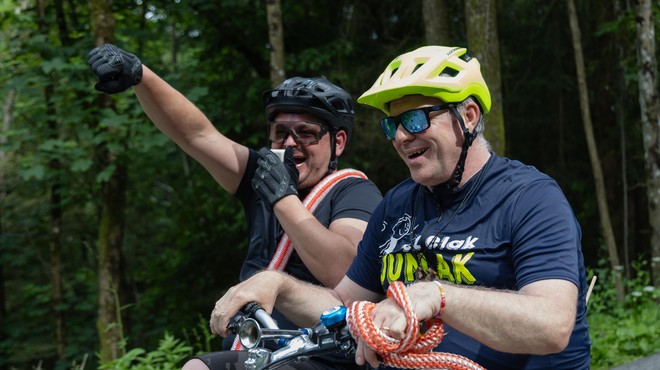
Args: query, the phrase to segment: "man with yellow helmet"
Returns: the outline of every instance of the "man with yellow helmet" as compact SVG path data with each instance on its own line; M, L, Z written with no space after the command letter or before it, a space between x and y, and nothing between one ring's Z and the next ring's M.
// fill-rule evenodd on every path
M380 109L388 116L379 122L383 133L409 168L411 176L389 191L371 217L356 257L343 280L331 291L304 285L282 274L262 273L234 288L218 301L219 307L230 312L238 308L244 299L259 301L265 308L276 304L289 316L314 321L324 309L339 304L349 306L359 301L379 302L368 317L374 325L393 339L406 339L410 328L405 317L411 313L394 300L392 289L402 282L416 320L443 319L445 336L435 350L463 356L488 369L589 369L590 344L586 314L586 276L580 242L581 230L568 202L556 182L536 169L492 153L483 134L484 114L490 110L491 98L477 60L468 56L466 49L435 46L426 46L395 58L358 102ZM378 366L380 362L375 350L360 338L355 361ZM212 330L225 334L226 321L219 318L211 321Z

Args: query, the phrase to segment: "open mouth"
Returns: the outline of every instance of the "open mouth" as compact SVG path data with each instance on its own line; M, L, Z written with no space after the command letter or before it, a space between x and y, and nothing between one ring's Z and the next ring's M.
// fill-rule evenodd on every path
M414 159L423 155L427 150L428 149L422 149L424 150L420 150L407 154L408 159Z
M304 157L294 157L295 164L298 165L299 165L305 162L306 158Z

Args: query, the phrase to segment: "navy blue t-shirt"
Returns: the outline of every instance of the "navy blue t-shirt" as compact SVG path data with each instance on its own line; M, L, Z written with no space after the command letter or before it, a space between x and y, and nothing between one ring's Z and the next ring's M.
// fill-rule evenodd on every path
M590 360L590 342L586 317L586 276L580 242L581 230L567 200L554 180L530 166L492 154L484 168L459 189L433 195L426 187L407 179L388 192L379 206L374 212L354 260L347 274L350 279L368 290L384 294L392 281L414 282L418 267L427 272L430 267L444 280L455 284L513 290L519 290L527 284L546 279L562 279L574 283L579 289L576 320L569 344L561 353L543 356L510 354L495 351L445 324L446 335L436 350L465 356L488 369L588 369Z

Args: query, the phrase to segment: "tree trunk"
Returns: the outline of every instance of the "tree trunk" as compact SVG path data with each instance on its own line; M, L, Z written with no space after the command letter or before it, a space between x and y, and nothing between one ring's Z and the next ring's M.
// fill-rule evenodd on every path
M422 11L425 28L425 39L427 44L430 45L453 46L451 39L449 26L450 24L448 8L446 0L422 0Z
M12 119L12 113L15 101L16 91L12 89L8 93L4 102L3 109L3 115L2 130L0 133L0 147L7 142L7 138L4 133L8 131L11 127ZM3 207L8 191L4 176L5 163L4 162L6 153L0 149L0 236L3 236ZM7 299L5 285L4 261L0 261L0 324L4 323L7 318ZM8 350L4 348L0 350L0 355L3 359L9 356ZM0 343L6 339L4 331L0 330ZM0 369L4 370L8 368L8 364L1 364Z
M101 361L105 362L116 359L125 353L125 343L123 343L123 327L121 317L120 303L121 291L121 276L122 268L121 247L123 236L123 210L125 202L124 189L126 185L124 166L118 166L108 182L103 185L102 208L98 238L98 254L99 304L97 328L99 334ZM117 164L115 159L106 154L106 158Z
M124 354L123 332L120 307L122 266L121 249L123 238L123 211L125 203L126 171L125 161L119 160L101 143L97 151L98 163L105 168L109 166L116 166L109 180L102 185L101 204L101 214L98 235L98 266L99 300L97 328L100 346L100 362L107 362L117 358ZM94 34L95 45L100 45L106 43L113 43L114 37L114 15L111 10L112 0L92 0L92 26ZM107 95L99 95L97 102L100 109L113 107L113 100Z
M61 231L63 211L61 205L61 185L59 179L61 164L59 160L55 158L49 161L50 203L49 207L50 219L50 225L48 234L50 263L51 303L52 315L55 327L55 341L57 353L57 358L61 361L65 359L65 349L64 312L60 309L63 301L61 255L62 246L61 239ZM48 84L43 90L47 116L47 140L58 140L59 136L57 124L54 118L56 114L52 100L54 92L53 84ZM43 34L47 34L49 27L46 18L45 4L43 0L38 0L36 4L38 27ZM43 60L47 60L51 57L43 49L40 53ZM66 27L60 24L58 29L66 31Z
M283 33L283 27L281 15L281 9L280 0L267 0L266 2L268 27L269 33L270 57L270 73L271 85L275 87L282 83L286 79L285 66L284 38Z
M61 0L54 0L53 4L55 8L58 30L59 30L60 40L62 41L62 45L70 45L70 39L68 33L68 29L66 21L64 6Z
M648 208L651 231L652 270L654 287L660 286L660 102L658 94L657 73L658 69L655 46L655 33L651 0L638 0L637 25L637 33L638 49L637 53L639 96L644 149L646 163Z
M567 0L569 19L575 55L577 76L579 92L581 112L594 179L595 184L597 201L603 237L608 251L610 263L615 281L615 287L618 301L622 303L624 296L621 271L622 267L619 261L618 253L609 215L609 211L608 207L602 170L593 131L589 107L588 91L587 87L581 43L581 34L578 25L577 16L573 0Z
M620 63L616 69L616 98L615 105L616 119L620 134L621 166L622 192L622 236L623 264L625 268L625 279L631 279L629 248L629 224L630 226L629 213L630 204L628 195L629 191L627 173L627 169L628 165L627 160L626 132L626 119L624 113L626 92L625 71ZM616 47L618 59L623 61L626 54L623 46L629 43L621 37L617 35L617 46ZM624 9L621 9L621 4L619 0L613 0L613 9L618 21L621 21Z
M54 178L50 187L50 228L49 232L50 270L52 289L52 304L54 313L56 340L56 346L59 360L65 360L66 336L64 321L64 313L61 308L63 301L61 252L62 250L61 233L63 213L61 198L61 186L58 178ZM58 159L49 161L49 169L55 174L61 170L61 164ZM49 130L56 130L56 126L54 122L49 122Z
M467 0L465 6L467 39L469 47L468 52L480 61L482 72L490 91L492 102L491 110L488 114L484 135L491 145L494 152L503 156L506 152L505 128L502 105L502 90L500 54L497 27L495 0Z
M61 198L61 186L59 176L61 169L61 162L57 159L51 159L48 164L51 173L50 180L50 226L48 236L49 244L50 266L51 290L52 293L51 302L55 324L56 346L59 361L65 359L66 338L64 322L64 313L61 308L63 302L61 253L62 249L61 233L63 212ZM55 111L51 99L53 92L53 88L50 84L45 90L45 99L47 106L48 117L55 117ZM57 124L52 118L47 121L48 127L48 135L50 140L56 140L59 138Z

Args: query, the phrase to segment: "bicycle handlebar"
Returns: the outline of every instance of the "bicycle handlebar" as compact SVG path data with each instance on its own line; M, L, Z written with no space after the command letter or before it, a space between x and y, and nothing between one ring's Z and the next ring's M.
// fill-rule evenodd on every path
M290 362L307 360L311 357L325 354L336 353L347 356L355 354L356 345L348 329L346 322L346 308L342 306L337 306L326 311L321 315L319 324L312 328L300 328L296 330L288 330L280 329L270 315L255 302L250 302L229 322L228 329L238 335L242 345L248 349L248 358L245 362L245 369L253 370L275 369ZM259 346L266 340L276 341L280 349L273 351Z

